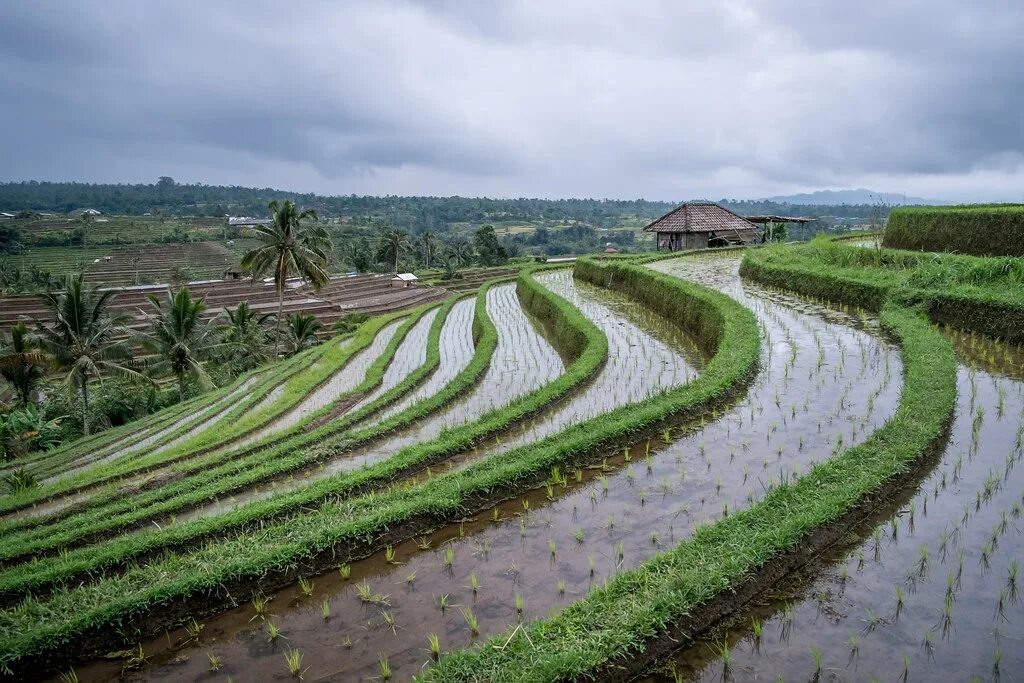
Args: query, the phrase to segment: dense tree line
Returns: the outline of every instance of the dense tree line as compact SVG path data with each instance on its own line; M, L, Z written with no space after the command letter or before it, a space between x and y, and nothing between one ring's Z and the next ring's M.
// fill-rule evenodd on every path
M176 183L173 179L165 177L152 184L112 184L60 183L32 181L0 183L0 210L11 212L26 211L68 213L78 209L93 208L105 213L128 215L154 214L206 216L243 215L266 216L268 202L274 199L287 199L316 211L324 218L340 217L376 219L394 228L417 234L427 230L445 232L457 223L477 224L509 222L576 221L598 229L618 227L624 219L650 221L670 211L677 203L663 201L591 199L548 199L526 198L502 199L463 197L320 195L287 192L273 189ZM790 215L835 216L869 219L878 213L878 207L870 204L856 205L797 206L775 202L721 199L720 203L740 213L766 213Z

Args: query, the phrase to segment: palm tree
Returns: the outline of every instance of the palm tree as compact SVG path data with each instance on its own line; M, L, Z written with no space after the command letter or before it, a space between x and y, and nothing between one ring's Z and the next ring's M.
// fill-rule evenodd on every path
M265 328L266 322L273 316L269 314L258 314L252 311L247 301L238 304L234 311L225 307L223 311L227 322L221 327L221 343L225 356L237 370L244 371L256 366L269 359L268 336Z
M275 356L280 344L284 291L290 272L297 275L310 284L317 290L328 281L327 266L327 254L331 251L332 243L329 235L323 226L315 223L311 225L301 223L307 219L318 220L316 212L311 209L299 212L291 200L285 200L281 206L275 199L268 204L272 219L271 225L254 227L255 237L263 244L248 252L241 261L241 266L251 271L253 279L258 279L268 272L272 271L278 295L277 336L275 343Z
M201 317L206 307L202 300L193 300L187 288L182 288L175 293L168 289L162 303L155 295L149 294L147 298L157 310L156 315L146 314L151 327L141 340L143 348L157 355L158 361L149 367L156 372L170 372L178 381L179 401L184 401L186 380L192 377L202 389L210 389L213 385L201 362L213 347L210 338L214 328Z
M25 408L32 400L32 394L44 375L44 368L47 362L45 354L40 351L36 342L29 335L27 326L23 321L12 327L10 339L5 341L0 334L0 374L11 386L21 406Z
M125 315L112 315L109 310L115 294L109 290L102 292L85 287L82 274L66 277L63 292L45 292L40 295L54 317L54 322L49 326L37 321L38 337L41 345L59 369L66 372L65 382L69 389L76 389L81 392L83 433L89 435L88 410L89 391L88 386L90 379L101 379L101 373L110 372L131 377L142 378L140 373L120 361L132 362L127 342L123 340Z
M288 315L288 331L289 343L292 354L297 353L305 348L315 345L317 338L317 332L321 329L322 325L313 315L307 315L299 313Z
M458 240L451 245L451 249L453 254L460 265L465 265L471 263L475 255L475 251L473 245L467 241L463 240Z
M395 273L398 274L400 256L409 249L410 245L409 236L407 232L399 230L387 230L380 236L380 251L384 254L394 259Z
M437 241L435 234L432 231L428 230L421 234L420 239L425 253L426 265L428 269L431 267L433 255L436 253Z

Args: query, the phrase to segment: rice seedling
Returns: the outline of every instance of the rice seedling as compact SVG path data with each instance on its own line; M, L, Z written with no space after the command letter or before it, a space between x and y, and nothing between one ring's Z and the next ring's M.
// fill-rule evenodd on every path
M551 557L555 557L557 553L557 545L556 541L553 537L548 539L548 548L550 552Z
M442 594L437 597L437 604L439 608L444 613L449 606L449 594Z
M1005 613L1005 608L1007 597L1007 592L1004 590L1000 590L997 597L995 620L1007 622L1009 621Z
M470 589L475 596L479 590L479 582L477 577L475 573L470 574Z
M214 673L219 671L222 667L223 663L221 659L217 654L213 653L209 653L207 654L209 665L209 671Z
M388 659L384 654L379 654L378 664L382 680L389 681L392 676L392 671Z
M849 656L849 660L851 661L856 658L859 652L859 636L855 633L850 633L847 642L850 651Z
M389 611L385 610L381 610L381 615L384 622L387 627L391 630L393 634L397 634L396 629L396 622L394 617Z
M451 570L453 567L454 562L455 554L454 548L450 544L445 548L443 561L446 569Z
M435 633L429 633L427 637L428 641L430 656L435 660L439 659L440 653L439 636Z
M273 642L277 640L277 638L282 637L279 629L272 621L267 621L266 624L267 628L268 640L269 642Z
M416 543L419 550L425 551L430 549L432 545L430 539L426 536L421 536L416 539Z
M252 598L252 604L255 612L254 616L250 619L250 622L258 618L265 619L268 612L267 612L270 599L261 594L258 594Z
M321 604L321 615L323 620L325 621L329 620L331 615L329 599L325 598Z
M312 596L314 587L313 583L304 577L299 577L298 584L302 593L307 597Z
M523 611L523 600L522 596L517 592L514 597L516 613L519 616L521 616Z
M343 580L348 580L351 573L351 566L347 564L344 564L339 567L339 574Z
M63 683L79 683L79 679L75 670L73 668L59 675L59 680Z
M562 579L558 579L556 583L559 596L564 596L566 589L566 582Z
M944 599L944 601L940 618L940 623L942 634L944 639L948 638L949 633L953 625L953 601L951 597L947 595Z
M390 545L387 545L385 549L385 559L387 563L392 564L396 564L396 556L394 548Z
M461 611L464 618L470 630L471 635L475 636L479 635L479 624L477 618L469 608L462 608Z
M199 624L193 617L184 627L185 630L190 640L197 642L205 625Z

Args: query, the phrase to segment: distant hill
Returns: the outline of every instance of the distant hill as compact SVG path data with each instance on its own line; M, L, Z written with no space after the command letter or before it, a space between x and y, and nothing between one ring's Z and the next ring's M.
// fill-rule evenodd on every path
M862 188L853 190L821 190L810 193L802 193L790 195L769 197L764 201L798 205L829 205L852 204L869 204L882 203L892 205L935 205L950 204L951 202L908 196L897 193L879 192Z

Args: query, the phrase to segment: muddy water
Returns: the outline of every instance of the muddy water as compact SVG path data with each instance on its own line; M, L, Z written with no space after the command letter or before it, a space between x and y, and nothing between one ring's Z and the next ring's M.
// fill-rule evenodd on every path
M396 320L382 327L369 345L351 358L322 385L311 391L294 406L262 427L231 443L230 448L239 448L249 445L278 432L293 426L310 415L334 402L345 393L351 391L362 382L370 366L381 356L404 320Z
M443 325L439 339L439 351L440 357L438 367L424 383L404 397L372 418L375 421L382 420L402 412L422 399L433 395L446 385L470 363L475 349L472 333L472 325L475 309L475 298L469 298L458 302L452 307ZM360 424L364 427L369 420Z
M900 367L895 348L868 332L874 324L857 315L828 311L798 298L753 287L741 287L736 276L737 260L694 262L690 275L734 291L756 310L765 336L763 369L746 398L709 423L679 426L663 439L640 443L630 450L628 463L621 452L610 453L604 468L567 472L567 482L501 505L495 522L491 509L462 524L449 526L421 540L397 546L391 561L378 555L353 565L347 580L335 572L312 578L312 595L306 598L297 587L272 596L268 618L284 636L268 642L266 622L247 604L207 621L198 643L182 644L184 631L143 644L153 663L141 676L154 680L193 680L205 676L211 653L222 662L220 673L245 681L287 676L284 651L295 647L304 653L305 680L367 680L379 676L378 657L386 656L397 680L407 680L429 661L427 633L437 633L443 650L464 646L526 618L542 616L571 602L618 570L635 565L688 534L699 523L757 498L770 480L805 470L815 461L830 457L841 433L845 444L855 443L884 422L898 402ZM83 681L117 674L110 662L78 668ZM469 620L477 619L480 636L472 635ZM360 587L369 591L371 603L359 598ZM522 615L517 614L517 594L522 599Z
M187 520L224 512L243 504L308 485L312 481L377 462L394 454L406 446L432 439L444 430L462 425L497 407L503 406L551 381L564 372L564 365L557 352L521 307L513 284L492 287L487 296L487 310L497 329L498 340L490 365L480 383L470 392L441 411L378 442L344 455L321 466L299 472L285 480L262 484L250 490L233 494L230 498L212 503L177 516L177 520Z
M928 467L922 480L872 524L863 525L858 536L745 612L712 637L681 652L664 670L673 668L687 680L772 680L805 680L816 676L815 649L821 658L821 675L834 680L926 680L1018 680L1024 667L1024 608L1020 576L1014 579L1012 567L1024 557L1021 510L1024 487L1024 387L1022 367L1007 347L956 334L959 356L973 363L958 369L958 400L952 432L939 460ZM751 622L756 619L764 625L760 640L753 636ZM729 666L717 654L724 642L729 644ZM989 362L979 362L975 353L984 349Z

